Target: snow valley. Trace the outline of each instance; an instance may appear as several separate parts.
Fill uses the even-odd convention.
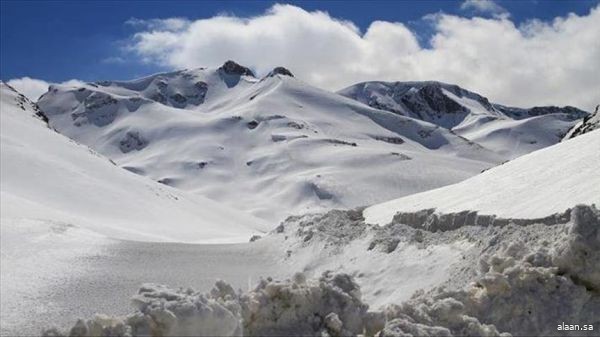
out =
[[[456,85],[438,82],[362,82],[333,93],[300,81],[287,68],[279,67],[259,78],[249,68],[229,60],[219,67],[180,70],[132,80],[53,85],[34,103],[3,82],[1,86],[2,335],[61,334],[81,336],[246,335],[382,336],[429,335],[564,335],[570,332],[555,330],[559,322],[578,322],[600,329],[600,152],[599,111],[587,112],[571,106],[511,107],[489,101],[486,97]],[[130,311],[126,304],[140,286]],[[180,286],[199,289],[170,289]]]

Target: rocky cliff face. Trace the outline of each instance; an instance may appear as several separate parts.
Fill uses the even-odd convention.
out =
[[[571,139],[575,137],[595,130],[600,128],[600,105],[597,105],[594,113],[589,115],[584,118],[582,122],[571,129],[567,134],[563,140]]]

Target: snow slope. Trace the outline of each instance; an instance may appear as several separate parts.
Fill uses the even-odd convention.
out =
[[[367,222],[383,225],[389,223],[397,212],[409,212],[434,208],[439,212],[447,213],[465,211],[478,211],[483,214],[509,218],[537,218],[563,211],[580,203],[600,205],[600,131],[596,130],[575,138],[529,154],[486,171],[479,175],[456,184],[371,206],[363,211]]]
[[[434,81],[416,82],[374,82],[360,83],[341,90],[340,94],[380,109],[430,122],[453,131],[457,134],[511,159],[541,148],[558,143],[568,130],[588,113],[572,107],[536,107],[528,109],[509,107],[491,103],[483,96],[454,85]]]
[[[43,116],[31,102],[5,84],[1,82],[1,159],[2,225],[26,219],[84,227],[113,238],[149,241],[213,242],[247,241],[250,236],[265,229],[266,222],[199,196],[192,196],[123,170],[93,151],[51,130],[39,116]]]
[[[134,81],[89,83],[81,87],[54,86],[37,102],[49,116],[51,126],[63,134],[91,147],[115,161],[119,166],[171,186],[211,198],[275,222],[294,214],[333,208],[347,208],[375,203],[461,181],[507,159],[433,124],[370,107],[342,96],[312,87],[298,80],[285,68],[277,68],[265,78],[256,79],[248,69],[230,62],[217,69],[195,69],[155,75]]]

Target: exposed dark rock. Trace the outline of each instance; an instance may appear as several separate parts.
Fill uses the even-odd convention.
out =
[[[149,98],[159,103],[164,104],[168,101],[167,100],[165,96],[162,93],[158,92],[156,93]]]
[[[405,141],[401,138],[399,137],[395,137],[377,136],[373,136],[373,139],[380,141],[381,141],[394,144],[403,144],[404,142]]]
[[[158,180],[158,184],[159,183],[170,186],[174,183],[174,179],[170,178],[165,178]]]
[[[358,146],[357,145],[357,143],[353,142],[348,142],[336,139],[325,139],[326,142],[331,143],[335,145],[346,145],[354,147]]]
[[[291,121],[293,122],[288,122],[287,125],[289,127],[297,129],[303,129],[305,126],[296,122]]]
[[[177,103],[182,104],[186,103],[187,99],[182,95],[178,93],[173,95],[172,94],[169,98]]]
[[[253,72],[248,68],[240,65],[233,61],[229,60],[223,64],[220,69],[226,74],[233,75],[243,75],[250,76],[254,77],[255,76]]]
[[[268,77],[272,77],[279,74],[280,75],[281,75],[293,77],[295,76],[287,69],[283,67],[276,67],[266,76]]]
[[[401,160],[409,160],[413,159],[409,156],[401,153],[395,152],[391,152],[390,154],[394,156],[400,157],[398,158]]]
[[[148,141],[142,137],[138,131],[128,131],[123,139],[119,143],[119,147],[122,153],[127,153],[134,150],[140,150],[147,146]]]
[[[445,114],[469,113],[469,110],[448,97],[443,93],[441,85],[438,83],[432,83],[424,86],[415,93],[406,94],[400,101],[410,110],[416,113],[422,110],[431,110],[435,112],[437,118],[441,118]]]
[[[600,105],[596,105],[595,112],[585,117],[581,123],[577,125],[567,133],[565,139],[569,139],[589,132],[600,128]]]
[[[204,103],[208,89],[208,84],[202,81],[199,81],[194,84],[196,91],[194,94],[189,94],[185,96],[190,100],[192,104],[198,105]]]
[[[76,127],[87,123],[91,123],[100,127],[105,126],[113,122],[117,116],[118,101],[111,96],[107,94],[99,92],[93,92],[84,99],[83,104],[83,110],[80,106],[77,112],[73,112],[71,116],[75,122]]]
[[[552,114],[556,114],[560,113],[565,114],[568,118],[572,120],[584,118],[589,115],[589,113],[574,107],[570,106],[561,107],[553,106],[542,106],[526,109],[511,107],[495,104],[494,107],[501,112],[506,115],[510,117],[515,119],[519,119],[526,118],[532,116],[538,116]]]

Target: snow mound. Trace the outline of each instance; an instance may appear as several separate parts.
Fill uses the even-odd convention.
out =
[[[598,326],[600,322],[600,297],[597,290],[600,283],[597,277],[600,270],[598,254],[600,223],[600,212],[592,207],[578,206],[573,209],[573,213],[566,237],[536,249],[529,248],[529,244],[523,241],[505,242],[500,250],[492,255],[484,255],[480,261],[482,274],[476,278],[471,285],[460,291],[449,291],[440,287],[425,295],[420,295],[401,305],[387,308],[386,316],[393,320],[388,323],[386,336],[399,336],[421,328],[425,335],[497,335],[500,330],[516,335],[571,335],[594,334],[590,327],[577,331],[566,331],[556,328],[564,321],[584,325]],[[480,326],[479,321],[492,325]],[[449,330],[439,330],[442,326]],[[430,327],[423,330],[423,325]]]
[[[600,164],[600,131],[596,130],[567,141],[529,154],[488,170],[474,177],[456,184],[375,205],[365,209],[364,214],[367,222],[381,225],[389,223],[396,213],[416,212],[422,210],[433,209],[442,213],[458,213],[467,210],[476,211],[483,215],[495,215],[496,217],[529,219],[540,218],[559,212],[563,212],[574,205],[579,203],[600,205],[600,175],[598,171]]]
[[[305,336],[461,336],[529,336],[533,335],[556,336],[594,335],[593,328],[600,324],[600,249],[600,211],[594,207],[580,205],[573,208],[567,224],[532,224],[521,226],[509,224],[479,243],[481,251],[476,256],[476,272],[465,285],[456,289],[440,285],[428,291],[416,291],[407,301],[388,304],[379,311],[368,311],[368,305],[363,302],[359,284],[349,274],[326,272],[316,279],[308,279],[302,272],[285,281],[261,280],[257,287],[247,293],[235,292],[232,287],[220,280],[208,294],[201,294],[189,289],[172,290],[160,285],[144,285],[133,299],[135,312],[125,317],[98,315],[90,320],[79,320],[70,331],[70,335],[81,336],[106,335],[133,336],[179,336],[183,335],[256,336],[300,335]],[[579,325],[579,330],[561,330],[562,322]],[[64,336],[58,329],[45,330],[44,336]],[[425,234],[444,238],[444,233]],[[279,235],[285,231],[278,229],[271,235]],[[457,268],[455,273],[470,274]],[[456,231],[465,236],[464,227]],[[326,227],[337,227],[333,221]],[[382,231],[380,227],[370,227],[376,231]],[[340,215],[330,217],[340,219]]]
[[[368,306],[361,301],[359,287],[349,275],[325,273],[317,280],[308,280],[301,274],[296,274],[293,279],[280,282],[269,279],[261,281],[255,289],[245,294],[236,293],[231,286],[222,281],[218,281],[212,291],[206,294],[198,293],[191,289],[173,290],[161,285],[149,284],[143,285],[132,299],[135,312],[125,317],[111,317],[104,315],[97,315],[89,320],[80,319],[69,331],[69,336],[203,336],[321,336],[325,335],[338,336],[358,335],[364,329]],[[66,336],[55,328],[44,331],[43,336]]]

